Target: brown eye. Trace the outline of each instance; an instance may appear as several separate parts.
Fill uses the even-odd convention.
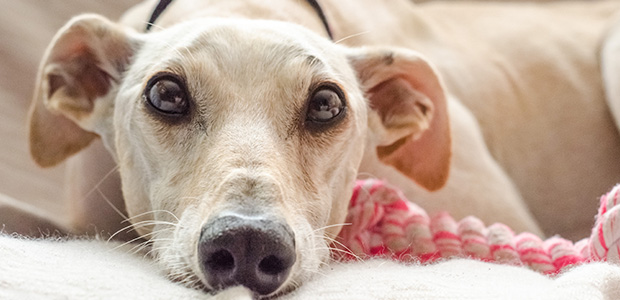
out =
[[[307,121],[322,124],[327,124],[340,118],[345,108],[343,93],[335,86],[329,85],[320,87],[314,91],[308,102],[307,117]]]
[[[155,77],[150,80],[145,91],[145,96],[148,103],[157,111],[166,115],[185,115],[187,112],[189,107],[189,103],[186,91],[181,81],[177,77],[163,75],[163,76]]]

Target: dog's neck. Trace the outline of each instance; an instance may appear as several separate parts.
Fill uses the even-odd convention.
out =
[[[313,0],[300,1],[284,0],[261,1],[253,0],[238,1],[216,0],[207,1],[197,0],[161,0],[157,6],[149,8],[147,14],[126,14],[123,21],[141,32],[145,30],[144,22],[150,19],[148,27],[151,31],[162,29],[181,22],[197,18],[223,18],[268,19],[294,23],[305,27],[336,42],[352,46],[384,45],[388,44],[401,45],[403,41],[405,36],[425,38],[437,34],[432,30],[437,26],[430,26],[437,21],[419,10],[416,5],[407,0],[392,0],[389,5],[384,5],[368,0],[360,0],[351,3],[347,1]],[[400,26],[394,26],[394,20],[407,20],[408,27],[404,28]],[[402,45],[416,49],[424,46],[419,44],[420,39],[415,39],[419,42],[412,45]],[[369,9],[356,9],[359,5]],[[379,16],[391,16],[384,18]]]
[[[329,23],[321,5],[315,0],[306,0],[306,3],[311,6],[322,23],[326,33],[328,37],[329,37],[332,41],[334,37]],[[156,6],[153,10],[146,25],[145,30],[147,32],[151,29],[159,17],[169,6],[174,0],[159,0]]]

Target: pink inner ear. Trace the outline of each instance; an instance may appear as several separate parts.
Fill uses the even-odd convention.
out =
[[[87,146],[98,135],[89,131],[103,117],[92,114],[95,105],[94,101],[113,101],[113,97],[102,97],[110,94],[113,83],[119,83],[115,77],[121,74],[134,50],[132,46],[136,40],[130,39],[123,29],[103,17],[92,15],[85,15],[73,19],[59,31],[47,51],[38,75],[39,79],[30,111],[30,138],[31,152],[36,162],[43,166],[51,166],[61,162],[66,158]],[[87,129],[79,126],[76,122],[92,116],[98,119],[89,120]]]
[[[415,97],[416,93],[411,86],[403,78],[393,78],[378,85],[369,91],[372,108],[380,114],[384,127],[396,127],[404,125],[399,123],[411,122],[412,117],[415,115],[416,101]]]
[[[451,150],[450,137],[442,137],[442,134],[437,132],[430,132],[435,130],[429,129],[420,138],[415,139],[411,136],[404,138],[389,146],[382,147],[382,146],[377,147],[377,153],[379,158],[385,163],[393,166],[405,175],[427,189],[431,191],[437,190],[444,186],[447,180],[449,173]]]
[[[59,38],[51,52],[49,60],[51,64],[55,65],[58,70],[50,71],[47,78],[49,85],[48,98],[52,98],[52,95],[61,87],[65,87],[65,93],[69,96],[77,99],[72,99],[70,106],[89,112],[92,110],[93,103],[88,103],[101,96],[105,95],[109,90],[111,83],[111,76],[99,67],[102,58],[96,56],[96,50],[92,44],[96,44],[91,41],[92,37],[83,27],[76,26],[68,30],[64,35]],[[122,53],[122,48],[117,50]]]
[[[444,186],[447,180],[449,173],[451,153],[451,138],[445,97],[440,87],[430,82],[419,83],[409,78],[396,78],[385,82],[372,89],[370,99],[373,107],[380,115],[387,131],[402,131],[405,126],[412,129],[391,145],[377,147],[377,153],[380,160],[392,166],[428,190],[434,191]],[[430,117],[430,123],[427,130],[424,122],[428,122]],[[428,103],[429,99],[432,106],[428,108]],[[425,130],[419,135],[420,130]]]

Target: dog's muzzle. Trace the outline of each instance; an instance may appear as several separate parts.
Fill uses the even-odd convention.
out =
[[[202,270],[210,286],[217,291],[236,285],[242,285],[261,295],[268,295],[276,291],[287,279],[296,258],[294,236],[291,229],[283,222],[274,221],[263,217],[232,215],[228,215],[211,220],[203,227],[198,245],[198,257]]]

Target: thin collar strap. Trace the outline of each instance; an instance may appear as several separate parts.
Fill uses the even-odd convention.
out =
[[[147,24],[145,31],[149,31],[155,22],[164,10],[168,7],[172,0],[159,0],[158,4],[153,11]],[[327,33],[329,37],[333,40],[333,35],[330,27],[322,8],[316,0],[306,0],[309,5],[313,8],[319,17],[324,26]]]
[[[319,4],[316,0],[307,0],[308,4],[310,4],[312,7],[316,12],[324,26],[325,29],[330,39],[333,40],[333,35],[330,27],[323,10]]]
[[[151,15],[146,27],[145,31],[149,31],[154,24],[157,19],[161,14],[168,6],[172,1],[173,0],[159,0],[159,1],[157,5]]]

